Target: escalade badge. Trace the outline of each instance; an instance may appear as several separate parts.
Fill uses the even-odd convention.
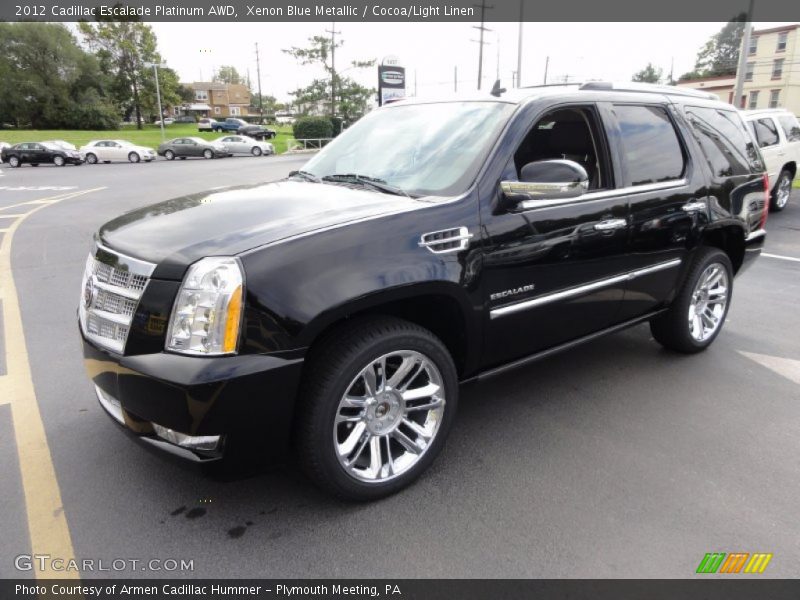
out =
[[[493,301],[531,291],[535,288],[535,284],[529,284],[516,288],[514,288],[491,294],[489,299]]]

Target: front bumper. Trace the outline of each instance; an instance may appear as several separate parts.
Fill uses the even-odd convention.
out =
[[[737,274],[737,275],[742,273],[750,267],[754,263],[756,258],[761,254],[766,238],[766,231],[763,229],[759,229],[750,233],[746,238],[742,264]]]
[[[194,357],[165,353],[131,356],[120,356],[99,348],[83,337],[83,348],[85,368],[96,389],[100,404],[113,419],[143,441],[194,461],[207,461],[221,458],[232,440],[255,442],[260,455],[273,458],[281,455],[288,446],[296,394],[303,362],[302,358],[285,359],[269,355],[251,355],[216,357]]]

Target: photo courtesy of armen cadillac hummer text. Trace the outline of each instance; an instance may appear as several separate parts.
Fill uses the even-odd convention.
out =
[[[304,165],[281,181],[192,194],[124,214],[99,228],[85,266],[78,315],[86,365],[100,404],[121,427],[142,441],[196,461],[230,460],[244,447],[260,456],[291,455],[317,485],[341,497],[365,500],[386,496],[408,485],[435,461],[455,420],[460,385],[499,374],[623,328],[647,322],[656,341],[675,352],[695,353],[706,349],[721,332],[733,297],[734,279],[761,253],[771,192],[760,152],[738,111],[703,92],[647,85],[594,82],[576,86],[535,87],[442,101],[403,100],[378,108],[356,122]]]

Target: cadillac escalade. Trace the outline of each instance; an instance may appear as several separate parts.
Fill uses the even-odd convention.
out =
[[[263,456],[290,453],[320,487],[347,499],[374,499],[398,491],[426,470],[442,449],[456,413],[460,384],[492,376],[623,328],[647,322],[656,341],[674,351],[692,354],[706,349],[719,335],[731,303],[734,277],[752,263],[764,244],[769,190],[762,158],[738,111],[705,93],[666,87],[596,82],[580,85],[534,87],[461,99],[401,101],[372,111],[284,180],[181,197],[125,214],[99,228],[86,264],[78,315],[86,366],[101,406],[125,429],[145,442],[198,461],[220,460],[237,439],[251,441]]]

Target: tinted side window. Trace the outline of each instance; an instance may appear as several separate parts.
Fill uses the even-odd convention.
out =
[[[777,128],[774,121],[770,118],[764,118],[754,121],[754,128],[759,147],[766,147],[778,144],[779,138]]]
[[[786,135],[788,141],[795,142],[800,141],[800,125],[797,119],[789,115],[785,116],[777,117]]]
[[[754,170],[759,171],[763,170],[759,154],[739,115],[732,110],[687,106],[685,112],[694,132],[714,175],[719,178],[747,174]]]
[[[629,185],[639,185],[679,179],[684,171],[684,154],[676,132],[665,110],[661,107],[625,105],[618,105],[614,108],[620,128],[621,142],[627,165]]]

